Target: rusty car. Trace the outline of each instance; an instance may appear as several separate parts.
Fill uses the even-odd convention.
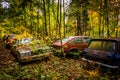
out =
[[[45,58],[49,58],[52,54],[52,52],[49,46],[46,45],[46,44],[39,40],[34,38],[22,38],[18,40],[16,39],[10,44],[10,48],[11,52],[15,55],[17,60],[20,62],[27,62],[36,60],[40,60]]]
[[[92,37],[86,36],[70,36],[68,37],[61,39],[63,40],[58,40],[52,43],[52,47],[56,49],[56,50],[60,50],[62,48],[64,53],[68,53],[66,54],[70,53],[69,54],[73,52],[77,52],[80,51],[84,50],[87,46],[91,38]],[[78,53],[74,53],[76,54]]]
[[[120,68],[120,39],[116,38],[104,38],[100,39],[92,39],[88,45],[88,47],[84,50],[83,50],[81,55],[83,60],[87,61],[88,62],[97,64],[105,66],[111,68]]]

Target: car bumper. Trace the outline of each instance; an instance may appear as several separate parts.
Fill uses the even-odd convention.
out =
[[[105,66],[111,68],[115,69],[118,68],[119,68],[119,66],[115,66],[102,63],[95,61],[90,60],[85,58],[82,58],[82,60],[92,63],[93,63]]]
[[[17,60],[20,62],[27,62],[37,60],[39,60],[50,57],[52,54],[52,52],[48,52],[48,53],[41,54],[39,55],[35,55],[26,57],[22,57]]]

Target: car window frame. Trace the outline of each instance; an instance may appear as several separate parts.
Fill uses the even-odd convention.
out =
[[[68,43],[70,44],[83,44],[84,42],[82,38],[83,37],[79,37],[75,38]],[[76,42],[75,42],[77,38],[81,38],[79,40],[83,41],[78,43]]]
[[[83,37],[83,39],[85,43],[89,43],[92,38],[90,37]],[[88,38],[87,40],[84,38]],[[88,40],[89,39],[89,42]]]
[[[117,45],[116,41],[110,40],[97,40],[100,41],[108,41],[106,42],[110,41],[108,42],[114,42],[114,43],[113,46],[114,44],[114,49],[113,49],[108,52],[115,52],[116,50],[116,45]],[[90,40],[90,41],[87,48],[89,49],[93,49],[88,47],[91,45],[92,41],[98,41],[96,40]],[[98,49],[94,49],[92,50],[96,50]],[[106,51],[108,50],[104,50],[102,51]],[[100,50],[99,48],[98,50]]]

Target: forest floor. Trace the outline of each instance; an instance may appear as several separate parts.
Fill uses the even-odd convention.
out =
[[[10,50],[6,48],[4,43],[1,40],[0,43],[0,80],[120,80],[120,70],[114,70],[104,67],[97,65],[87,63],[83,61],[79,58],[64,58],[56,56],[53,55],[50,59],[40,61],[36,61],[28,63],[23,63],[25,64],[18,63],[12,54]]]

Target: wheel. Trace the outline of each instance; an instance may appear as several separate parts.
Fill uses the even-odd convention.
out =
[[[72,49],[68,52],[78,52],[78,50],[76,49]]]
[[[80,53],[79,52],[77,49],[71,49],[68,53],[67,55],[70,57],[74,58],[78,58]]]

